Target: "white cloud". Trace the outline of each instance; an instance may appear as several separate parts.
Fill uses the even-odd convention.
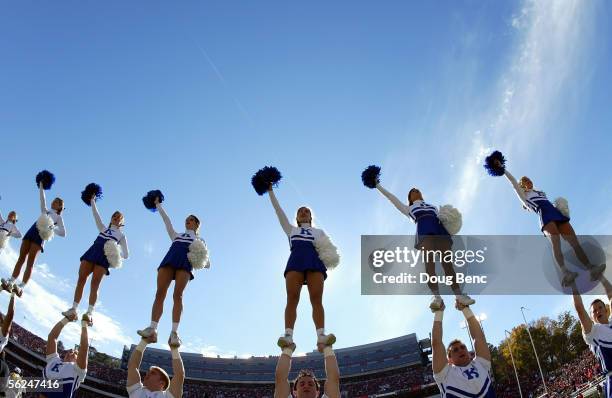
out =
[[[62,317],[61,312],[69,308],[71,304],[59,297],[57,293],[72,297],[75,281],[69,281],[59,278],[50,271],[50,267],[45,263],[37,263],[22,297],[16,301],[16,308],[15,321],[32,332],[45,339],[50,330]],[[92,345],[101,351],[120,356],[122,345],[131,344],[132,340],[123,333],[119,323],[99,310],[102,305],[98,305],[98,309],[94,314],[94,327],[90,329],[89,336],[92,341]],[[12,271],[18,255],[12,247],[8,246],[0,254],[0,268],[2,275],[9,275]],[[66,346],[77,344],[80,338],[80,329],[76,322],[65,326],[60,338]],[[0,299],[4,306],[8,305],[8,294],[1,294]],[[18,241],[12,241],[11,245],[18,244]],[[81,303],[82,306],[87,304]]]

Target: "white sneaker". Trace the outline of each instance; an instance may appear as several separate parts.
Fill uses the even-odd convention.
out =
[[[603,274],[606,268],[606,263],[595,266],[593,266],[590,271],[590,275],[591,281],[597,281]]]
[[[139,335],[145,339],[149,340],[149,342],[153,343],[157,341],[157,332],[154,328],[150,327],[148,327],[142,330],[138,330],[137,333]]]
[[[326,335],[324,334],[318,335],[317,340],[317,345],[321,344],[324,346],[332,346],[336,341],[336,336],[332,333]]]
[[[475,300],[470,297],[470,296],[464,294],[456,296],[456,300],[463,305],[468,306],[469,306],[475,303]]]
[[[563,277],[562,281],[562,285],[563,287],[567,287],[571,285],[574,282],[578,275],[576,272],[568,271],[566,271]]]
[[[172,331],[168,340],[168,345],[172,348],[178,348],[181,346],[182,342],[179,337],[177,333],[177,332]]]
[[[286,334],[278,338],[277,345],[282,349],[290,346],[294,343],[291,335]]]
[[[78,314],[76,310],[77,309],[71,308],[69,310],[62,312],[62,315],[71,321],[76,321],[78,318]]]
[[[429,308],[430,306],[431,311],[434,312],[441,310],[444,304],[444,303],[442,298],[438,296],[432,296],[431,302]]]

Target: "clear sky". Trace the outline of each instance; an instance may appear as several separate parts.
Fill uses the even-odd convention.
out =
[[[496,147],[510,158],[509,168],[517,175],[528,174],[548,195],[568,197],[576,230],[584,235],[612,233],[612,182],[608,160],[612,142],[612,89],[611,4],[604,1],[410,2],[229,2],[225,1],[43,2],[7,2],[0,16],[0,131],[3,165],[0,211],[18,210],[23,233],[39,215],[34,175],[44,167],[56,173],[57,181],[48,196],[61,195],[66,201],[65,221],[69,237],[53,239],[39,259],[33,280],[17,305],[16,320],[44,337],[71,302],[80,257],[98,234],[89,209],[80,200],[79,193],[88,182],[101,183],[106,194],[98,206],[105,221],[116,208],[124,212],[132,257],[103,281],[93,334],[95,346],[118,356],[123,345],[138,341],[135,330],[148,325],[155,288],[156,268],[170,244],[160,217],[145,210],[139,198],[155,187],[166,193],[166,208],[179,230],[189,212],[203,219],[202,233],[211,251],[212,269],[199,272],[186,290],[184,316],[179,330],[188,350],[219,355],[276,354],[275,341],[283,330],[284,284],[282,274],[288,254],[288,245],[267,197],[258,197],[249,184],[252,173],[267,163],[277,166],[285,177],[276,193],[289,215],[302,203],[312,206],[319,224],[343,251],[343,263],[328,276],[324,300],[328,330],[337,334],[340,348],[416,332],[419,338],[427,338],[432,320],[427,297],[368,297],[360,295],[359,254],[360,234],[413,234],[414,226],[378,194],[363,187],[359,173],[372,162],[383,167],[383,184],[403,199],[412,186],[419,186],[428,202],[438,204],[451,203],[464,212],[463,234],[539,234],[537,216],[523,211],[506,180],[487,177],[480,165],[484,154]],[[568,297],[480,296],[474,311],[488,314],[483,327],[494,344],[502,338],[504,331],[522,322],[519,308],[526,305],[528,317],[553,316],[571,307]],[[295,336],[300,353],[312,350],[315,342],[308,297],[303,291]],[[445,338],[466,336],[454,309],[445,318]],[[0,256],[0,274],[9,275],[19,242],[15,241]],[[160,338],[165,341],[171,327],[169,298],[160,325]],[[61,337],[70,344],[76,341],[77,326],[71,325]],[[0,304],[6,305],[8,294],[0,295]],[[87,288],[80,310],[86,309]]]

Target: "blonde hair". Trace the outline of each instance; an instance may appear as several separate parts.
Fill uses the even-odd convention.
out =
[[[154,370],[159,372],[161,375],[164,383],[163,390],[167,390],[170,384],[170,378],[168,374],[163,368],[156,366],[152,366],[149,368],[149,372],[150,371]]]
[[[193,214],[190,214],[188,217],[188,218],[191,217],[195,220],[196,224],[197,224],[195,232],[197,234],[199,234],[201,223],[201,222],[197,216]]]
[[[53,200],[52,205],[52,207],[54,203],[58,203],[60,207],[60,210],[57,211],[57,214],[60,215],[64,209],[64,201],[62,198],[58,197],[57,197]]]
[[[111,217],[111,222],[110,220],[109,224],[108,228],[110,228],[112,225],[112,218],[114,218],[118,213],[121,217],[121,221],[123,222],[124,220],[124,215],[118,210],[114,212]],[[123,223],[120,223],[118,226],[121,227],[123,226]]]

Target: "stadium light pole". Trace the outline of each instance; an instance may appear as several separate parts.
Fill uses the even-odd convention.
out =
[[[517,370],[513,356],[512,349],[510,345],[510,341],[509,337],[511,336],[511,333],[506,330],[505,331],[506,335],[508,338],[508,346],[515,375],[517,383],[520,396],[520,398],[523,398],[522,392]]]
[[[539,359],[533,339],[529,329],[529,327],[523,310],[528,308],[521,306],[521,311],[528,334],[536,359],[539,370],[546,395],[548,395],[548,391],[543,373]]]

